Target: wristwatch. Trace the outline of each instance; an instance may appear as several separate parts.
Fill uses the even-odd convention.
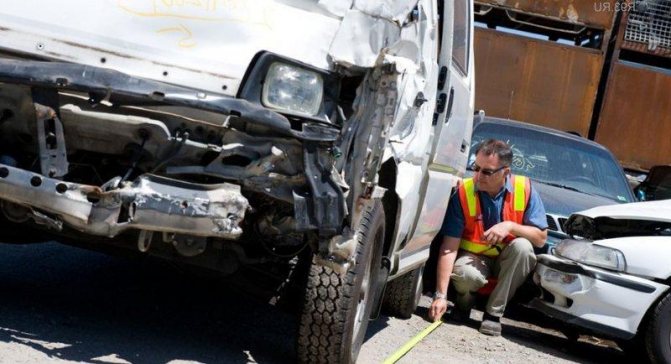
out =
[[[447,299],[447,295],[438,291],[437,290],[434,294],[434,300],[439,299]]]

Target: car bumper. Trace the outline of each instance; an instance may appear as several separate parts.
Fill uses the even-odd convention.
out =
[[[237,185],[225,184],[211,186],[193,184],[153,175],[143,175],[132,183],[109,182],[120,185],[113,189],[62,181],[0,163],[0,196],[4,214],[17,223],[30,219],[53,230],[60,231],[65,223],[85,233],[101,236],[114,237],[128,229],[184,234],[196,236],[235,239],[242,233],[239,223],[243,220],[249,204]]]
[[[596,268],[551,255],[544,254],[538,256],[538,262],[534,275],[534,281],[544,289],[543,297],[532,301],[532,307],[554,318],[609,336],[628,339],[635,335],[642,319],[649,308],[662,294],[668,290],[669,286],[643,278]]]

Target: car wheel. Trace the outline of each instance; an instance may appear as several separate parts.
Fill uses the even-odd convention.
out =
[[[657,305],[652,313],[646,332],[645,341],[646,350],[652,363],[671,363],[671,295],[666,295]]]
[[[314,258],[310,269],[299,329],[297,350],[299,361],[305,363],[354,363],[363,342],[375,299],[372,295],[378,291],[374,287],[376,283],[375,275],[381,267],[385,228],[385,220],[384,211],[380,202],[376,201],[373,207],[364,212],[359,230],[359,239],[355,255],[355,264],[342,276],[328,267],[316,264]]]
[[[403,275],[388,283],[384,293],[383,310],[386,314],[400,318],[406,319],[411,317],[418,305],[422,292],[422,280],[424,265]]]

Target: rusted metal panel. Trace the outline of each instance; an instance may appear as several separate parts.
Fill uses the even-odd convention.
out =
[[[596,135],[596,141],[608,147],[617,157],[623,165],[627,167],[647,169],[654,165],[661,164],[669,164],[671,160],[671,104],[670,100],[671,88],[671,71],[618,61],[613,68],[606,91],[603,108],[601,112]]]
[[[590,26],[607,30],[612,28],[616,11],[621,5],[617,5],[615,0],[575,0],[571,1],[559,0],[479,0],[475,3],[491,5],[498,7],[507,8],[517,11],[546,17],[569,22],[583,24]]]
[[[475,33],[476,97],[476,108],[483,109],[488,115],[524,121],[568,131],[575,131],[587,137],[589,129],[600,76],[604,60],[604,54],[598,50],[562,45],[554,42],[533,39],[486,29],[478,28]]]

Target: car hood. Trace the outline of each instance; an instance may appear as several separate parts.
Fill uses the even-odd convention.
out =
[[[565,225],[568,234],[586,239],[600,245],[616,249],[622,252],[626,261],[626,272],[639,276],[666,279],[671,275],[671,267],[668,263],[668,259],[671,254],[671,200],[654,201],[602,206],[572,214]]]
[[[539,194],[545,208],[546,213],[561,216],[568,216],[576,212],[603,205],[611,205],[617,201],[605,197],[593,195],[544,184],[534,181],[533,186]]]
[[[231,96],[236,95],[247,70],[256,55],[263,51],[274,53],[324,70],[334,70],[336,64],[343,66],[373,67],[383,50],[405,44],[401,38],[401,25],[413,10],[417,2],[408,0],[390,2],[356,1],[269,0],[265,1],[245,0],[230,2],[204,1],[145,1],[125,0],[105,1],[71,0],[64,2],[46,2],[39,0],[22,0],[0,8],[0,49],[41,59],[55,60],[113,69],[129,75]]]
[[[669,200],[649,201],[624,204],[617,204],[597,207],[578,213],[581,215],[593,219],[601,217],[624,220],[639,220],[671,223],[671,199]]]

